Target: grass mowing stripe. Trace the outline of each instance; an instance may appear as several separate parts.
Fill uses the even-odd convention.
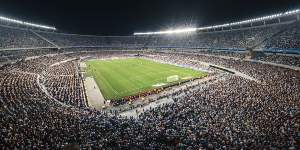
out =
[[[136,94],[142,91],[152,89],[155,84],[163,83],[167,83],[167,77],[174,75],[178,75],[180,78],[189,77],[202,77],[207,75],[207,73],[187,68],[179,67],[174,65],[158,63],[153,61],[137,58],[127,59],[105,60],[95,60],[87,61],[87,75],[94,77],[103,95],[107,99],[118,99],[127,96]]]

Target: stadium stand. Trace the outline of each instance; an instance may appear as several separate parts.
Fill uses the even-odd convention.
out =
[[[161,54],[151,53],[151,56],[155,55],[160,60],[185,63],[191,65],[197,65],[197,63],[191,64],[190,60],[195,59],[230,67],[248,74],[260,80],[264,84],[261,84],[228,74],[221,80],[198,90],[186,89],[183,97],[177,97],[180,93],[173,94],[175,103],[152,109],[139,116],[139,120],[131,119],[123,119],[112,117],[100,111],[94,111],[87,109],[78,110],[77,107],[66,108],[56,103],[41,91],[36,81],[37,73],[41,73],[43,69],[51,64],[71,57],[64,55],[57,57],[44,57],[29,61],[14,64],[1,68],[1,125],[2,147],[13,148],[57,148],[70,143],[79,143],[82,148],[110,147],[115,148],[173,148],[178,147],[193,148],[242,148],[246,147],[257,148],[256,146],[269,148],[276,147],[297,147],[299,117],[297,117],[299,110],[299,72],[274,66],[213,57],[187,54]],[[65,74],[73,72],[74,67],[71,62],[63,67],[57,66],[57,70],[63,69],[64,71],[56,71]],[[71,101],[61,101],[75,106],[79,106],[76,98]],[[69,84],[69,81],[53,80],[53,84]],[[63,94],[59,92],[52,92],[58,97]],[[29,69],[23,69],[29,66],[36,66]],[[102,57],[103,53],[98,52],[98,56]],[[77,86],[71,83],[70,87]],[[266,71],[266,67],[271,68]]]
[[[254,27],[250,27],[225,31],[206,32],[194,34],[178,35],[180,36],[172,35],[135,36],[94,36],[58,33],[35,31],[35,32],[61,47],[93,47],[132,48],[189,48],[208,49],[231,50],[246,50],[246,48],[257,44],[261,45],[257,48],[269,50],[289,50],[298,52],[299,42],[298,37],[299,23],[297,22],[295,27],[295,23],[284,23],[272,25]],[[7,48],[23,48],[46,47],[55,47],[50,43],[39,37],[29,30],[16,29],[5,27],[0,28],[4,36],[1,37],[2,42],[0,47],[4,49]],[[271,38],[260,44],[259,42]]]
[[[0,40],[0,47],[5,49],[8,48],[23,48],[42,47],[48,47],[52,45],[41,39],[35,35],[30,31],[25,29],[21,29],[10,27],[0,26],[1,37]]]
[[[266,48],[268,48],[280,50],[290,50],[299,51],[299,47],[300,47],[299,43],[300,39],[300,26],[298,22],[295,26],[293,26],[282,33],[273,38],[266,44]]]
[[[86,46],[113,47],[137,47],[142,48],[142,46],[145,46],[153,48],[160,47],[172,48],[176,47],[187,48],[197,48],[220,49],[224,49],[245,50],[245,48],[255,44],[259,41],[261,41],[266,38],[270,37],[278,31],[281,31],[281,28],[286,27],[286,25],[278,24],[276,25],[272,25],[260,27],[246,28],[236,30],[226,31],[220,31],[204,33],[194,34],[181,35],[177,36],[171,35],[155,35],[147,37],[143,36],[85,36],[72,34],[50,33],[38,33],[55,43],[61,46],[73,47],[80,46]]]

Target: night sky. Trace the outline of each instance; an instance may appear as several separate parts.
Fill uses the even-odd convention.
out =
[[[83,34],[102,35],[130,35],[134,32],[154,31],[167,29],[171,27],[188,26],[194,26],[198,27],[208,25],[219,24],[233,21],[237,21],[271,14],[296,8],[300,8],[300,0],[93,0],[43,0],[0,0],[0,15],[37,23],[54,26],[62,32]]]

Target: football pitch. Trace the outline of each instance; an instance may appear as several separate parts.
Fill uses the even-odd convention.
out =
[[[206,72],[198,71],[191,69],[168,64],[165,64],[139,58],[130,58],[126,59],[99,60],[91,60],[86,62],[87,69],[86,70],[87,76],[92,76],[95,80],[101,91],[101,92],[105,99],[115,100],[127,96],[133,95],[149,90],[153,89],[158,87],[176,83],[186,80],[194,78],[201,78],[206,76],[208,74]],[[173,77],[178,78],[171,81],[167,78]]]

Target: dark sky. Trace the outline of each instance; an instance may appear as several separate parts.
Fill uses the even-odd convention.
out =
[[[130,35],[134,32],[153,31],[166,29],[170,27],[189,25],[193,25],[198,27],[208,25],[224,23],[254,17],[271,14],[291,9],[300,8],[300,0],[92,0],[16,0],[0,0],[0,15],[6,16],[42,24],[53,25],[61,31],[71,33],[101,35]]]

